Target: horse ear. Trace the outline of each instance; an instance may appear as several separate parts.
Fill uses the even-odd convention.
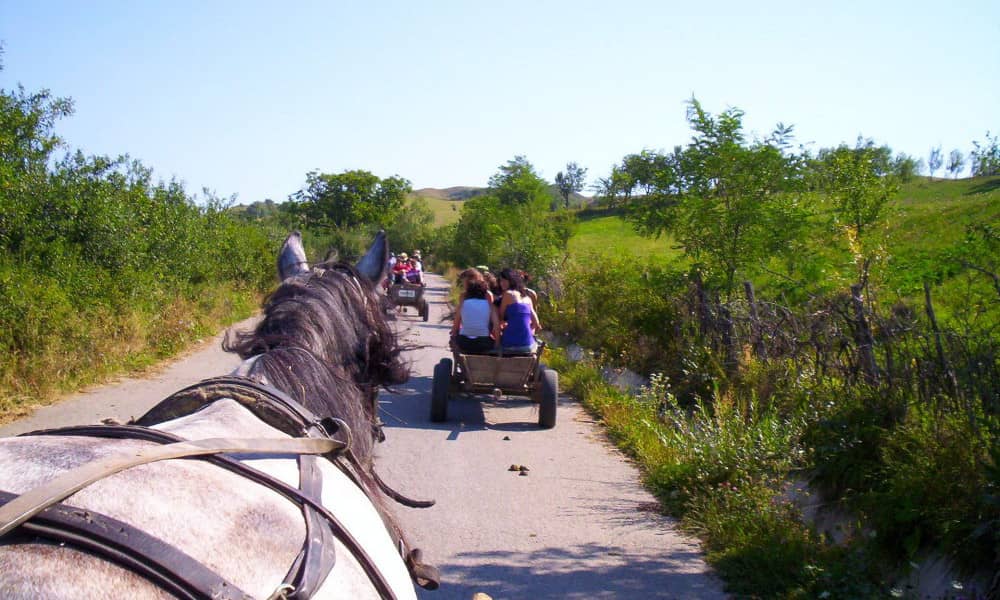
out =
[[[387,239],[384,230],[380,230],[376,236],[372,244],[366,253],[359,261],[355,267],[358,271],[373,283],[377,283],[383,280],[386,275],[388,255],[389,252]]]
[[[289,277],[308,272],[309,268],[301,238],[301,233],[298,231],[293,231],[286,238],[278,254],[277,264],[279,279],[283,281]]]

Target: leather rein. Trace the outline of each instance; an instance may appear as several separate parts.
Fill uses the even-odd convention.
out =
[[[14,531],[11,541],[31,541],[24,533],[70,544],[103,557],[141,575],[177,597],[195,599],[242,599],[250,596],[180,550],[125,523],[101,514],[60,502],[91,482],[135,465],[172,458],[196,458],[241,475],[282,495],[300,507],[305,518],[306,534],[303,546],[272,598],[308,598],[318,591],[335,564],[334,537],[354,556],[382,598],[395,599],[394,592],[370,556],[339,519],[321,503],[322,478],[317,455],[329,459],[361,489],[366,490],[359,477],[361,466],[351,450],[351,431],[340,419],[320,419],[281,390],[240,377],[211,378],[176,392],[129,425],[89,425],[37,431],[23,435],[64,435],[143,440],[161,445],[120,456],[113,456],[80,466],[20,496],[0,490],[0,539]],[[267,424],[294,438],[273,440],[237,440],[229,439],[190,441],[149,426],[190,414],[221,398],[234,399]],[[300,477],[298,488],[223,454],[245,452],[298,455]],[[436,568],[421,562],[419,549],[407,550],[403,540],[390,531],[415,582],[428,589],[438,588],[440,576]],[[375,483],[389,492],[389,497],[407,499],[386,486],[375,474]]]

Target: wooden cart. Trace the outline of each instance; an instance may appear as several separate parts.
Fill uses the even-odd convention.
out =
[[[539,361],[544,348],[544,342],[534,354],[466,354],[455,351],[452,358],[444,358],[434,367],[430,417],[432,421],[441,422],[447,420],[447,407],[450,396],[455,393],[478,394],[491,394],[498,399],[505,395],[527,396],[539,405],[539,426],[543,428],[555,427],[558,391],[558,373]]]
[[[388,294],[394,306],[403,307],[405,313],[405,307],[412,306],[416,308],[418,314],[425,323],[429,317],[429,306],[427,301],[424,297],[424,288],[423,284],[403,283],[391,285],[388,290]]]

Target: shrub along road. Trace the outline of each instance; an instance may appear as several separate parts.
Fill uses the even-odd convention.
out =
[[[437,505],[428,509],[396,509],[412,543],[424,550],[424,560],[442,569],[442,589],[419,593],[424,599],[468,599],[477,591],[496,598],[722,598],[721,583],[709,574],[696,542],[679,534],[671,520],[659,514],[656,500],[640,486],[638,471],[606,441],[602,428],[571,398],[561,397],[555,429],[539,430],[537,408],[524,398],[508,397],[497,402],[490,396],[454,399],[449,403],[447,423],[432,423],[429,418],[433,367],[447,352],[449,321],[445,321],[447,287],[442,277],[428,276],[429,322],[420,321],[412,309],[397,322],[404,343],[421,347],[407,353],[413,370],[409,383],[379,397],[388,438],[379,451],[379,470],[384,480],[411,497],[437,499]],[[239,363],[238,358],[220,351],[221,336],[146,379],[129,379],[72,396],[25,419],[0,428],[1,435],[72,424],[93,423],[108,416],[124,420],[141,413],[172,392],[200,379],[229,372]],[[508,470],[512,463],[528,467],[526,476]]]

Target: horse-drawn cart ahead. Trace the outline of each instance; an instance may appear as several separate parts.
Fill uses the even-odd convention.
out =
[[[405,313],[405,307],[412,306],[416,308],[419,315],[425,323],[429,316],[429,306],[427,301],[424,297],[424,285],[411,283],[398,283],[393,284],[389,287],[388,294],[394,306],[401,307]]]
[[[538,425],[543,428],[555,427],[558,395],[558,373],[539,361],[545,345],[541,344],[535,353],[513,354],[465,354],[455,351],[452,359],[444,358],[434,367],[430,417],[432,421],[441,422],[447,420],[447,407],[450,395],[462,392],[469,395],[478,394],[492,394],[497,398],[507,395],[526,396],[539,405]]]

